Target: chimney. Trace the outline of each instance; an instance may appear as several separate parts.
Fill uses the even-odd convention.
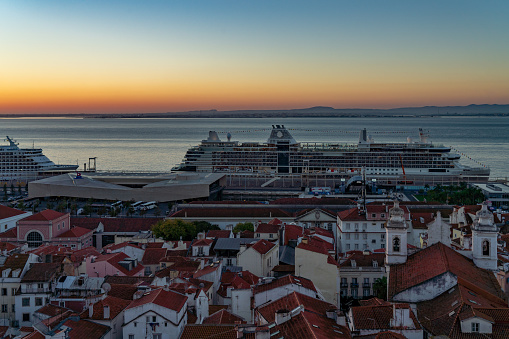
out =
[[[303,237],[301,242],[305,244],[308,244],[308,238],[307,237]]]
[[[279,325],[291,319],[290,311],[286,309],[280,309],[275,312],[275,321],[276,325]]]
[[[92,318],[93,316],[93,310],[94,304],[91,304],[89,307],[89,318]]]
[[[109,319],[110,315],[110,309],[109,305],[104,305],[103,309],[104,319]]]

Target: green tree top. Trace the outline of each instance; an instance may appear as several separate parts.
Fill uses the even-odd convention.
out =
[[[173,219],[171,220],[162,220],[158,222],[152,227],[152,231],[155,237],[159,237],[165,240],[169,240],[176,241],[182,237],[183,240],[191,240],[195,238],[197,233],[195,225],[191,222],[184,221],[180,219]]]
[[[246,223],[239,223],[234,227],[233,232],[236,233],[241,232],[247,230],[254,232],[254,227],[253,223],[249,222],[244,222]]]

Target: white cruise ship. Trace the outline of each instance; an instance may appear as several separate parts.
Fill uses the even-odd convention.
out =
[[[51,161],[42,153],[42,149],[34,148],[19,148],[17,143],[7,136],[6,140],[9,144],[0,146],[0,181],[29,181],[44,177],[75,171],[79,165],[58,165]]]
[[[458,182],[487,182],[491,170],[487,167],[470,167],[460,163],[460,154],[451,152],[451,148],[432,144],[425,133],[421,128],[417,142],[409,139],[405,142],[393,143],[377,143],[367,133],[366,129],[361,130],[358,143],[354,144],[308,142],[298,143],[283,125],[273,125],[271,133],[266,143],[231,141],[230,134],[227,141],[220,140],[216,132],[210,130],[208,139],[188,150],[182,163],[172,170],[181,171],[243,173],[255,175],[270,174],[278,176],[337,178],[347,179],[365,173],[368,178],[378,180],[380,184],[392,186],[402,184],[417,185]]]

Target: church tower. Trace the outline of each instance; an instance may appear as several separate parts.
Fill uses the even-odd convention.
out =
[[[442,219],[440,211],[437,211],[436,217],[432,223],[428,224],[428,238],[427,245],[428,247],[436,243],[440,242],[449,247],[451,247],[451,226]]]
[[[472,232],[472,253],[474,262],[478,267],[494,271],[497,270],[497,236],[498,234],[497,227],[494,222],[494,217],[492,212],[488,210],[486,201],[484,202],[481,209],[477,212],[473,223]]]
[[[389,210],[389,219],[386,226],[386,257],[385,261],[386,265],[402,264],[406,262],[407,258],[407,233],[408,225],[405,219],[404,210],[399,205],[399,201],[394,201],[394,207]]]

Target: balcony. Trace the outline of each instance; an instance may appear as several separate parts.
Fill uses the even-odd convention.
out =
[[[359,286],[359,284],[357,283],[351,283],[350,286],[352,288],[358,288]]]
[[[348,288],[348,283],[341,283],[340,286],[342,288]]]
[[[370,283],[363,283],[362,286],[364,288],[368,288],[369,290],[370,286]]]

